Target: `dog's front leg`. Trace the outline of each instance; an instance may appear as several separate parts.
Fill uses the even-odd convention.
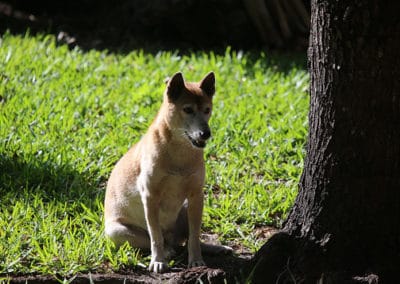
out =
[[[164,272],[168,269],[168,265],[165,259],[164,252],[164,241],[161,228],[159,221],[159,200],[155,198],[150,197],[148,193],[141,197],[144,207],[144,211],[149,234],[150,235],[151,249],[151,261],[149,267],[149,271],[152,271],[158,273]]]
[[[202,258],[200,244],[200,232],[202,219],[203,203],[203,192],[201,188],[188,196],[188,218],[189,228],[188,249],[188,253],[189,267],[204,266],[205,264]]]

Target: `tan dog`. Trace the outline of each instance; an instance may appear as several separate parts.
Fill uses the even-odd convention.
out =
[[[203,152],[207,140],[211,135],[208,123],[212,109],[212,100],[215,90],[215,74],[211,72],[198,83],[186,83],[181,73],[177,73],[168,81],[162,105],[155,119],[144,137],[126,153],[116,165],[108,182],[105,203],[105,232],[118,246],[127,241],[134,247],[145,249],[151,248],[151,259],[149,271],[162,272],[168,268],[166,257],[171,248],[180,245],[187,240],[189,267],[205,265],[201,255],[200,233],[203,204],[203,186],[205,178],[205,170]],[[230,250],[223,246],[222,250]],[[213,246],[207,245],[208,249]]]

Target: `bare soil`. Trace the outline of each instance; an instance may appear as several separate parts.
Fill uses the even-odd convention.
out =
[[[197,267],[188,269],[181,265],[172,268],[169,272],[161,274],[151,273],[143,268],[121,271],[117,273],[99,274],[78,274],[67,280],[73,280],[73,283],[88,283],[92,281],[95,283],[140,283],[144,284],[163,283],[242,283],[246,276],[248,267],[251,262],[252,254],[245,254],[235,255],[213,256],[204,256],[206,262],[209,267]],[[42,275],[24,275],[22,276],[10,276],[10,283],[28,283],[32,284],[39,283],[61,283],[55,277]]]

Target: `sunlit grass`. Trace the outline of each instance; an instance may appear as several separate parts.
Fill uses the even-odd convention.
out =
[[[161,52],[153,55],[139,50],[125,55],[109,54],[97,51],[84,52],[79,49],[70,50],[65,46],[57,46],[52,36],[14,36],[5,34],[1,39],[0,51],[0,275],[35,273],[68,276],[81,272],[99,272],[116,271],[148,262],[138,252],[126,246],[117,250],[103,235],[103,204],[105,183],[114,164],[128,148],[138,140],[151,122],[161,102],[165,78],[181,70],[187,80],[199,80],[212,69],[216,74],[217,88],[211,125],[213,136],[205,151],[207,162],[206,198],[202,230],[218,234],[222,243],[240,243],[253,251],[263,245],[255,233],[254,228],[267,225],[279,226],[294,201],[303,161],[308,105],[307,88],[308,76],[302,65],[302,57],[292,62],[283,56],[271,56],[260,53],[242,53],[229,50],[220,55],[209,52],[200,52],[182,56],[177,52]]]

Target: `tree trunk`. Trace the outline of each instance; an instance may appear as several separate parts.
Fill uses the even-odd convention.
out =
[[[400,6],[398,1],[361,0],[346,1],[313,0],[309,49],[309,66],[311,78],[310,95],[309,131],[306,160],[299,187],[299,193],[282,231],[263,246],[254,259],[253,282],[258,283],[317,283],[348,283],[353,282],[378,283],[390,283],[400,267],[400,107]]]

